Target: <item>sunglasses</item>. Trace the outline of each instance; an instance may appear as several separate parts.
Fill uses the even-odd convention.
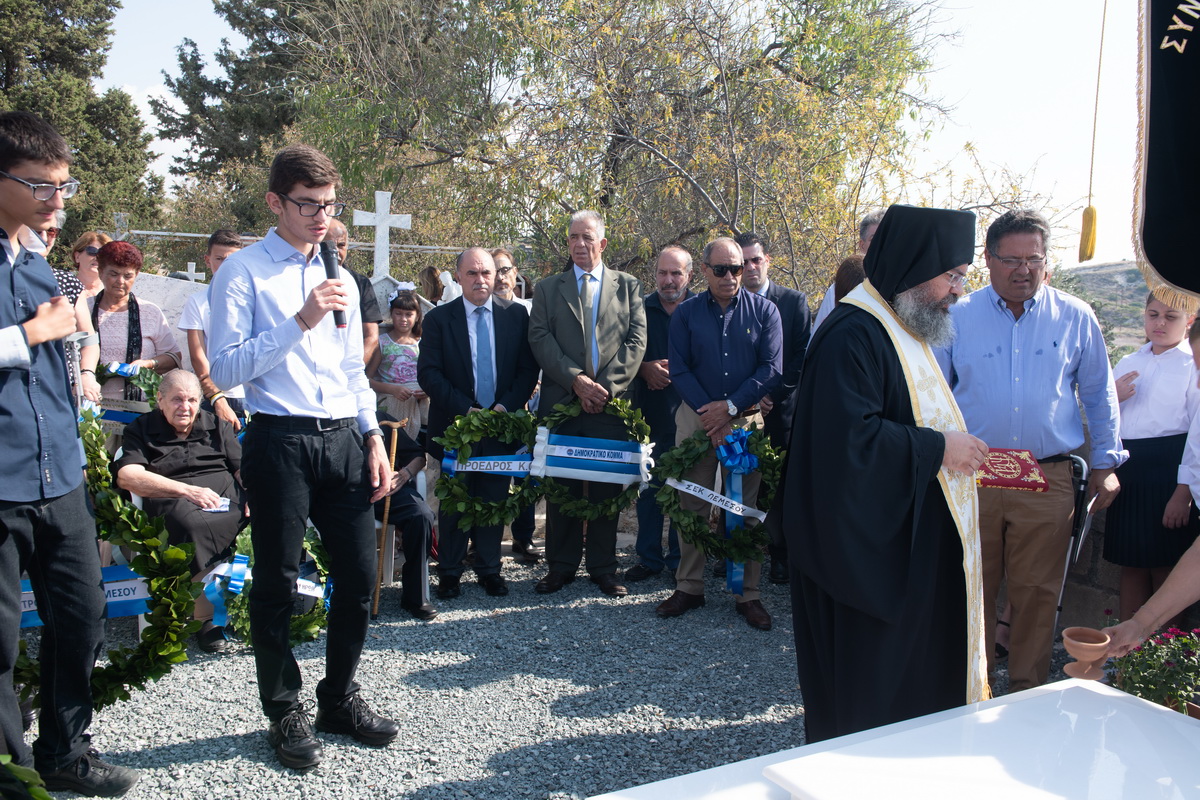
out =
[[[707,265],[716,277],[723,278],[728,274],[736,277],[740,275],[743,269],[743,265],[739,264],[722,264],[718,265]]]
[[[83,252],[89,255],[97,255],[100,249],[99,247],[92,245],[85,247]]]

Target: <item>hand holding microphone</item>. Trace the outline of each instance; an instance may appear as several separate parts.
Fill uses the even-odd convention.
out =
[[[328,280],[340,280],[340,276],[336,246],[332,241],[326,240],[320,243],[320,254]],[[347,324],[345,312],[339,308],[333,310],[336,328],[345,328]]]

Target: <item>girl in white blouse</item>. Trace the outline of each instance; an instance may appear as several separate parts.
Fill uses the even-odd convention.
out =
[[[1200,392],[1190,344],[1184,339],[1195,316],[1195,309],[1170,307],[1152,295],[1147,300],[1144,315],[1147,344],[1121,360],[1114,370],[1120,410],[1120,434],[1130,458],[1117,472],[1122,490],[1108,511],[1105,532],[1104,559],[1121,566],[1119,619],[1130,619],[1161,584],[1200,530],[1189,487],[1188,469],[1182,466],[1189,428],[1200,404]]]

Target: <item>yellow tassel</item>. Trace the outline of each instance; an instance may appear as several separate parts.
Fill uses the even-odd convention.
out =
[[[1090,260],[1094,257],[1096,238],[1096,229],[1097,213],[1094,206],[1089,205],[1084,209],[1078,256],[1078,261],[1082,263]]]

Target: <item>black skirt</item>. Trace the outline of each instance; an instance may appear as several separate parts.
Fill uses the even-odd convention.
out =
[[[1177,485],[1178,468],[1186,445],[1186,433],[1173,436],[1126,440],[1122,442],[1131,455],[1126,463],[1116,470],[1121,489],[1107,512],[1104,540],[1104,558],[1115,565],[1136,568],[1154,568],[1173,567],[1200,532],[1200,516],[1193,505],[1187,525],[1177,529],[1167,529],[1162,524],[1164,510]]]

